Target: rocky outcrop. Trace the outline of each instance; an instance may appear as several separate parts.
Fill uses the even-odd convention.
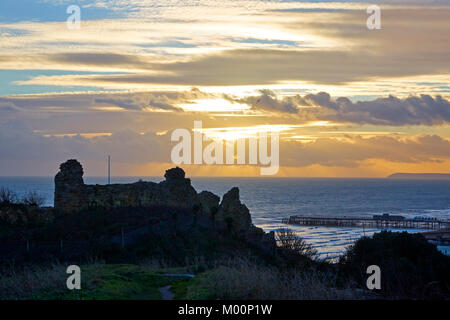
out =
[[[215,219],[215,217],[219,208],[220,201],[220,197],[219,197],[213,193],[208,191],[203,191],[198,195],[199,199],[203,213],[207,215],[213,219]]]
[[[251,217],[248,209],[245,205],[241,203],[239,195],[239,189],[236,187],[234,187],[224,195],[221,203],[218,210],[216,218],[217,223],[231,230],[239,232],[244,232],[248,231],[252,224],[251,221]]]
[[[167,170],[164,176],[166,180],[160,183],[159,185],[162,189],[164,193],[165,204],[170,206],[179,207],[183,207],[194,208],[195,206],[199,206],[199,201],[198,196],[196,191],[191,184],[191,180],[185,177],[185,173],[183,169],[178,167]]]
[[[253,224],[245,235],[245,238],[247,242],[270,254],[274,252],[277,246],[275,238],[275,234],[273,230],[267,234],[263,229],[255,227]]]
[[[240,200],[239,189],[235,186],[224,195],[215,218],[217,226],[231,233],[235,236],[243,239],[254,246],[264,251],[269,254],[273,253],[276,247],[275,235],[273,231],[269,233],[264,232],[264,230],[253,225],[251,220],[251,216],[249,210]]]

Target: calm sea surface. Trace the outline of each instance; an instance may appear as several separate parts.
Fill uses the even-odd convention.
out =
[[[291,215],[300,214],[328,216],[369,216],[382,213],[399,214],[407,217],[422,216],[450,219],[450,181],[370,179],[326,179],[294,178],[290,179],[264,178],[193,178],[192,182],[197,191],[207,190],[221,196],[232,187],[236,186],[240,188],[241,200],[250,210],[254,224],[267,230],[274,230],[285,226],[281,224],[281,219]],[[379,230],[371,229],[320,227],[310,227],[288,226],[296,231],[307,241],[317,248],[323,257],[334,257],[343,251],[345,247],[363,234],[370,235]],[[36,191],[45,196],[48,206],[53,205],[53,177],[0,177],[0,186],[8,187],[21,195],[29,191]],[[142,177],[118,177],[112,179],[112,183],[123,183],[134,182],[140,179],[149,181],[160,182],[162,178]],[[85,184],[106,184],[106,178],[85,178]]]

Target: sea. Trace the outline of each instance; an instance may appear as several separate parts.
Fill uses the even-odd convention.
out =
[[[404,216],[408,218],[419,217],[431,217],[441,219],[450,219],[450,180],[407,180],[385,179],[338,178],[207,178],[192,178],[192,184],[198,192],[207,190],[221,196],[233,187],[239,187],[241,200],[250,210],[253,223],[267,231],[275,231],[281,228],[288,228],[294,231],[307,242],[317,249],[321,258],[335,259],[345,251],[347,247],[362,236],[370,236],[381,230],[372,228],[367,229],[344,227],[287,226],[282,223],[282,219],[294,215],[364,217],[387,213]],[[53,177],[0,177],[0,187],[8,187],[20,196],[34,190],[45,197],[47,206],[53,206],[54,188]],[[111,183],[126,183],[135,182],[139,180],[158,182],[163,179],[154,177],[112,177]],[[85,177],[85,184],[106,184],[106,177]],[[419,232],[424,230],[407,229],[409,230],[394,229],[398,231]]]

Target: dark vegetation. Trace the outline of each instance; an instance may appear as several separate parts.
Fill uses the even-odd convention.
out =
[[[376,234],[371,238],[365,237],[358,240],[339,261],[342,273],[356,281],[360,286],[364,286],[367,278],[366,270],[369,265],[378,265],[381,270],[381,294],[390,298],[412,298],[419,299],[450,298],[450,257],[446,256],[441,253],[420,234],[414,234],[384,231]]]
[[[4,206],[6,205],[19,204],[23,204],[28,206],[37,207],[42,207],[45,202],[45,197],[34,191],[28,192],[20,199],[14,192],[7,188],[1,186],[0,191],[0,205]]]
[[[319,260],[316,250],[288,229],[278,230],[276,237],[278,247],[275,252],[267,252],[247,242],[237,234],[214,228],[214,215],[202,216],[197,208],[189,210],[162,206],[112,209],[92,208],[76,213],[64,214],[51,208],[40,208],[43,202],[39,194],[31,193],[20,199],[7,189],[0,189],[0,299],[161,299],[159,288],[170,285],[176,299],[437,299],[450,298],[450,258],[441,254],[419,234],[381,232],[373,237],[359,239],[336,264]],[[66,275],[65,268],[70,264],[81,265],[83,272],[83,289],[79,292],[69,292],[65,286]],[[366,268],[373,264],[381,267],[381,290],[369,291],[366,286]],[[165,273],[191,273],[197,275],[194,279],[166,277]]]
[[[16,194],[9,189],[7,188],[2,187],[1,189],[0,187],[0,204],[4,204],[3,205],[9,204],[16,203],[18,199]]]
[[[44,205],[46,199],[45,198],[45,197],[34,191],[30,191],[32,192],[28,192],[22,199],[22,201],[25,205],[33,207],[40,207]]]
[[[19,230],[22,231],[25,229],[42,226],[51,222],[54,216],[54,211],[50,208],[40,208],[46,202],[44,197],[35,192],[29,192],[20,198],[13,192],[7,188],[0,188],[0,239],[6,236],[11,237]]]

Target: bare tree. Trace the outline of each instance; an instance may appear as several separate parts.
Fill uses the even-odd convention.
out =
[[[17,202],[17,196],[13,191],[8,188],[4,187],[1,187],[0,190],[0,203],[6,204],[15,203]]]
[[[281,249],[293,253],[297,253],[301,255],[312,259],[316,258],[318,254],[316,249],[314,249],[311,245],[306,242],[293,231],[288,229],[281,229],[276,232],[276,239]]]
[[[27,205],[31,206],[40,207],[44,205],[46,200],[44,196],[41,195],[34,191],[30,191],[32,192],[29,192],[22,198],[22,202]]]

